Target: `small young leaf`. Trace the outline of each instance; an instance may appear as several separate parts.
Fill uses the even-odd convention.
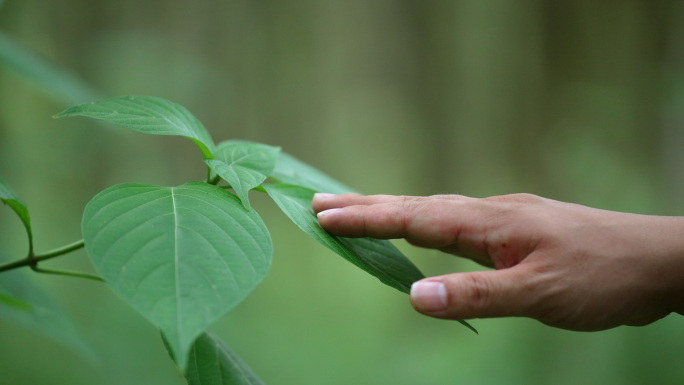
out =
[[[202,333],[195,341],[190,351],[189,362],[185,376],[189,385],[263,385],[263,383],[241,359],[234,353],[217,337],[208,333]],[[175,361],[172,351],[168,350],[168,343],[165,338],[165,345],[171,356]]]
[[[32,251],[33,239],[29,212],[26,204],[21,197],[18,196],[4,179],[0,176],[0,200],[12,208],[20,218],[26,229],[29,241],[29,247]]]
[[[215,146],[208,132],[201,123],[184,107],[161,98],[145,96],[125,96],[101,100],[96,102],[71,107],[53,117],[57,118],[75,116],[82,116],[94,118],[118,125],[138,132],[155,135],[164,135],[181,136],[193,140],[200,149],[205,158],[214,158]]]
[[[356,192],[356,191],[329,176],[313,167],[290,155],[284,152],[280,152],[275,168],[269,177],[279,182],[308,188],[317,192],[321,192],[338,194]]]
[[[238,198],[218,187],[200,182],[192,182],[178,187],[162,187],[139,184],[123,184],[106,189],[91,200],[85,210],[82,225],[86,249],[101,277],[124,299],[164,333],[182,369],[186,366],[188,350],[196,337],[214,321],[242,301],[265,277],[270,267],[273,250],[270,236],[260,217],[253,211],[244,210]]]
[[[342,238],[327,233],[320,225],[311,207],[311,202],[314,194],[313,190],[297,186],[280,184],[264,184],[264,188],[286,215],[306,233],[317,241],[386,284],[408,294],[412,283],[425,277],[420,271],[388,241],[369,238],[358,239]]]
[[[219,144],[215,155],[216,159],[204,159],[208,166],[231,185],[247,210],[250,209],[248,194],[249,190],[262,184],[269,173],[273,170],[278,156],[279,148],[253,142],[233,140],[235,141],[226,141]]]
[[[25,271],[13,270],[0,273],[0,317],[14,322],[34,332],[40,333],[78,354],[87,360],[94,361],[95,357],[93,351],[84,341],[61,306],[41,288],[32,282],[31,278]]]

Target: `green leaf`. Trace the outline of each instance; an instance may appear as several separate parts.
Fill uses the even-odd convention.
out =
[[[260,385],[264,384],[241,359],[236,355],[219,339],[215,336],[204,332],[195,342],[191,350],[189,364],[186,374],[186,378],[189,385]]]
[[[337,237],[326,232],[320,225],[316,216],[311,207],[311,202],[314,194],[313,190],[297,186],[280,184],[264,184],[264,188],[286,215],[306,233],[319,242],[341,256],[386,284],[406,293],[410,292],[410,287],[413,282],[424,278],[422,273],[388,241],[369,238],[354,239]]]
[[[68,104],[83,103],[101,98],[101,94],[74,74],[60,68],[29,48],[4,33],[0,31],[0,65],[9,69],[38,86],[49,95]]]
[[[248,198],[248,191],[263,183],[267,176],[274,169],[280,148],[253,142],[235,140],[222,142],[217,146],[216,159],[204,159],[208,166],[231,185],[247,210],[249,210],[250,206]]]
[[[6,319],[47,337],[76,353],[87,360],[94,361],[94,354],[91,348],[86,344],[61,306],[41,288],[34,283],[25,271],[15,270],[0,273],[0,318]]]
[[[213,322],[242,301],[265,277],[270,267],[273,250],[270,236],[260,217],[253,210],[245,211],[238,198],[218,187],[200,182],[192,182],[178,187],[163,187],[139,184],[123,184],[106,189],[91,200],[85,209],[82,226],[87,251],[101,277],[123,298],[163,332],[182,367],[186,364],[188,351],[195,338]]]
[[[29,211],[26,204],[20,196],[14,192],[7,182],[0,176],[0,200],[11,208],[20,218],[26,229],[29,241],[29,250],[33,250],[33,237],[31,228]]]
[[[356,192],[356,191],[309,165],[289,154],[282,152],[279,155],[275,168],[269,177],[279,182],[308,188],[317,192],[321,192],[338,194]]]
[[[81,116],[94,118],[118,125],[144,134],[180,136],[193,140],[200,149],[205,158],[214,158],[215,146],[208,132],[201,123],[184,107],[161,98],[145,96],[125,96],[101,100],[96,102],[71,107],[53,117],[58,118],[76,116]]]
[[[185,376],[189,385],[263,385],[263,383],[241,359],[234,353],[217,337],[209,333],[203,333],[195,341],[190,351],[189,361]],[[173,353],[168,348],[168,343],[165,339],[165,345],[171,357],[175,361]]]
[[[311,205],[314,194],[313,190],[297,186],[281,184],[265,184],[263,187],[285,214],[306,233],[320,243],[386,284],[408,294],[412,283],[425,277],[401,252],[388,241],[369,238],[345,238],[332,235],[326,232],[320,225]],[[457,321],[477,334],[477,330],[464,320]]]

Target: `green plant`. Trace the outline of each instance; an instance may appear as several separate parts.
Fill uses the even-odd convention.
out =
[[[233,140],[215,144],[202,124],[182,106],[156,97],[125,96],[72,107],[58,114],[56,118],[79,116],[94,118],[143,133],[187,137],[197,145],[207,166],[205,181],[194,181],[174,187],[127,183],[111,187],[97,194],[85,207],[82,222],[83,240],[43,254],[35,254],[28,206],[10,187],[6,181],[0,178],[0,199],[18,214],[28,233],[28,252],[25,258],[0,266],[0,273],[24,267],[40,272],[102,280],[150,322],[160,329],[169,353],[191,384],[253,384],[261,382],[217,337],[206,333],[208,327],[246,298],[268,273],[274,248],[267,227],[249,202],[249,190],[266,193],[291,220],[308,235],[389,286],[408,294],[411,283],[422,278],[422,273],[388,241],[372,239],[347,239],[328,234],[321,228],[311,207],[314,192],[345,193],[353,190],[275,147],[253,142]],[[99,275],[45,269],[40,265],[43,261],[66,254],[81,247],[85,248]],[[5,312],[21,322],[32,323],[30,314],[35,304],[0,285],[0,317]],[[467,322],[460,323],[474,330]]]

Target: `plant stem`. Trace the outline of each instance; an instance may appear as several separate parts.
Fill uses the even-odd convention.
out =
[[[0,272],[2,272],[15,269],[21,267],[27,266],[31,263],[26,259],[21,259],[23,260],[20,260],[2,265],[0,265]]]
[[[29,266],[35,269],[37,266],[38,262],[53,258],[81,248],[85,245],[83,239],[42,254],[34,255],[31,251],[26,258],[5,264],[0,266],[0,272],[11,270],[22,267]]]

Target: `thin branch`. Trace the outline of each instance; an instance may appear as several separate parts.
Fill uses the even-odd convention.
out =
[[[35,269],[38,263],[45,260],[57,257],[84,247],[84,240],[80,240],[69,244],[49,251],[41,254],[35,255],[31,253],[25,258],[20,260],[8,263],[0,266],[0,272],[11,270],[27,266],[30,266]]]

